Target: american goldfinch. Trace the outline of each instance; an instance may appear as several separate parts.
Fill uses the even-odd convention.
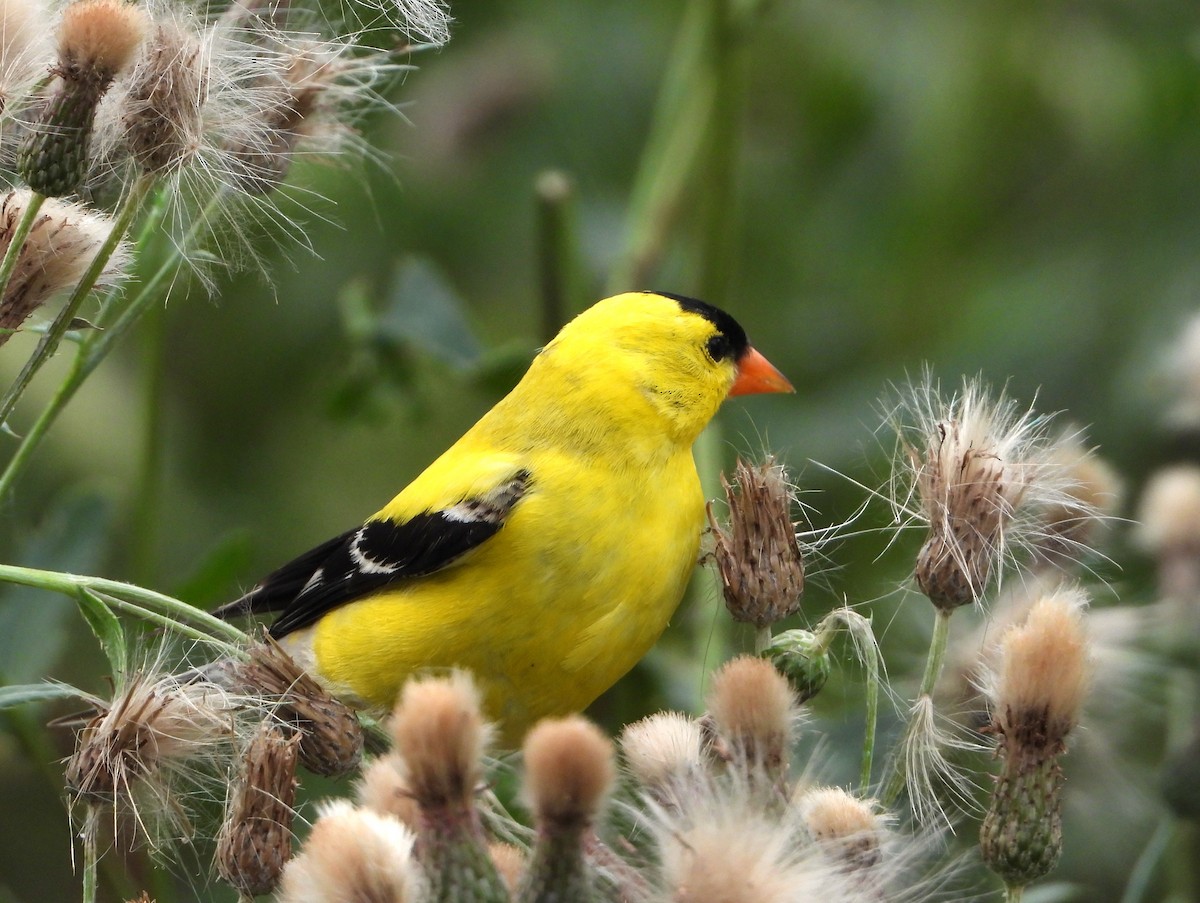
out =
[[[460,667],[472,671],[506,745],[514,745],[536,719],[582,710],[632,668],[660,636],[681,599],[697,556],[704,519],[704,502],[691,446],[728,395],[793,391],[789,382],[753,347],[733,317],[703,302],[671,294],[624,293],[599,302],[569,323],[540,351],[517,386],[386,506],[363,523],[301,555],[216,612],[222,617],[280,612],[269,630],[302,665],[347,703],[375,710],[390,708],[407,676],[423,668]]]

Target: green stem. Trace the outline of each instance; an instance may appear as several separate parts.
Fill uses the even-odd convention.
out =
[[[82,833],[83,849],[82,894],[82,903],[95,903],[97,895],[97,887],[98,865],[99,860],[97,838],[99,813],[97,808],[89,805]]]
[[[1168,817],[1162,820],[1139,856],[1131,872],[1123,894],[1119,903],[1141,903],[1148,898],[1154,878],[1165,855],[1170,847],[1174,831],[1174,820]]]
[[[32,191],[30,199],[17,223],[4,256],[0,263],[0,298],[4,295],[26,240],[36,220],[41,207],[46,199],[44,195]]]
[[[24,436],[17,450],[0,477],[0,500],[7,496],[37,447],[57,418],[89,375],[157,297],[158,289],[175,271],[192,239],[205,227],[212,212],[226,196],[224,191],[218,191],[183,238],[179,241],[151,279],[143,283],[114,323],[89,335],[77,353],[70,371],[50,401]],[[110,309],[112,297],[105,303],[102,313]]]
[[[912,717],[917,708],[916,703],[923,697],[932,697],[933,690],[942,672],[947,648],[949,632],[949,620],[954,610],[937,609],[933,632],[927,656],[925,668],[914,704],[910,709],[910,719],[906,727],[905,737],[914,730]],[[907,777],[905,760],[904,756],[895,756],[893,763],[894,770],[882,796],[883,805],[889,808],[896,802],[905,786]]]
[[[542,335],[545,342],[551,340],[575,309],[574,287],[575,283],[573,211],[572,205],[574,190],[570,180],[564,173],[556,170],[548,170],[540,175],[535,186],[538,226],[538,258],[540,290],[542,303]]]
[[[37,371],[54,354],[85,300],[92,290],[129,228],[155,183],[154,176],[144,175],[137,180],[123,201],[109,233],[65,304],[37,345],[34,352],[0,401],[0,423],[6,422]],[[0,284],[6,284],[7,278],[0,269]]]
[[[190,623],[207,631],[198,637],[210,642],[224,640],[234,644],[242,644],[248,641],[247,635],[236,627],[184,602],[146,588],[104,578],[85,576],[0,564],[0,581],[57,592],[74,597],[81,590],[89,591],[103,597],[112,597],[114,602],[126,607],[131,604],[141,610],[170,618],[168,625]]]
[[[937,614],[932,635],[924,672],[917,696],[931,696],[943,669],[948,642],[949,630],[949,623],[952,610],[937,609]]]
[[[143,381],[142,404],[143,414],[142,443],[132,516],[130,561],[133,579],[141,583],[154,583],[158,536],[156,525],[160,499],[163,437],[163,420],[162,413],[164,390],[166,316],[163,307],[157,306],[147,312],[143,320]]]
[[[756,628],[754,639],[754,654],[759,657],[771,643],[772,635],[771,625]]]
[[[1023,895],[1024,887],[1006,885],[1005,892],[1005,897],[1006,903],[1021,903]]]

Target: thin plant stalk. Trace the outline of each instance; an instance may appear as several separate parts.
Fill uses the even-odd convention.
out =
[[[99,824],[99,812],[97,808],[89,806],[85,819],[83,833],[82,903],[96,903],[98,870],[99,857],[97,839],[97,832]]]
[[[236,627],[184,602],[146,588],[109,579],[0,564],[0,582],[10,583],[57,592],[73,597],[82,592],[89,592],[108,603],[111,596],[113,606],[135,606],[146,612],[165,616],[171,621],[163,626],[190,623],[204,629],[204,633],[196,638],[236,645],[244,644],[248,639],[247,635]]]
[[[1006,903],[1021,903],[1023,896],[1024,887],[1014,886],[1006,886],[1005,893],[1005,897]]]
[[[535,186],[538,230],[538,264],[542,311],[542,336],[545,343],[551,339],[576,310],[576,243],[574,223],[574,189],[567,175],[554,169],[540,175]]]
[[[121,204],[111,230],[65,304],[40,340],[34,352],[0,401],[0,423],[6,422],[38,370],[54,354],[83,304],[155,185],[157,178],[149,173],[138,178]],[[0,294],[7,283],[7,277],[0,271]],[[15,235],[10,250],[18,244]],[[34,198],[40,204],[41,196],[35,194]],[[32,200],[29,209],[35,208]]]
[[[921,683],[914,701],[919,701],[922,697],[931,696],[944,665],[948,642],[950,617],[953,610],[937,609],[934,626]],[[905,761],[903,757],[895,757],[894,771],[881,800],[886,807],[891,807],[899,797],[906,783]],[[914,728],[911,719],[906,728],[906,733]]]
[[[772,636],[772,631],[770,625],[755,628],[754,643],[754,655],[761,656],[771,642]]]
[[[25,207],[21,217],[17,224],[5,254],[0,263],[0,298],[4,294],[26,240],[36,220],[41,207],[46,199],[45,195],[32,191],[29,202]],[[0,417],[0,423],[5,419]]]
[[[142,284],[117,319],[101,331],[93,332],[84,340],[69,372],[49,402],[26,433],[0,477],[0,500],[8,495],[43,438],[85,380],[142,314],[158,297],[158,290],[177,269],[190,242],[207,224],[210,216],[226,195],[223,190],[217,192],[185,236],[177,243],[151,279]],[[115,293],[107,299],[102,307],[102,317],[112,306]]]

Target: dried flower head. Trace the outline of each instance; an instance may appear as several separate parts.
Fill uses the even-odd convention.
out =
[[[804,565],[791,516],[792,490],[785,469],[770,456],[760,465],[752,465],[739,458],[735,468],[735,485],[731,486],[722,474],[722,481],[730,511],[730,530],[725,530],[714,516],[710,502],[708,516],[716,541],[714,555],[721,577],[726,604],[734,619],[763,627],[773,624],[799,610],[804,584]]]
[[[420,824],[418,807],[404,779],[405,766],[402,758],[398,754],[393,753],[380,757],[371,762],[355,786],[356,800],[361,807],[396,818],[416,832]]]
[[[74,798],[91,806],[110,805],[115,814],[127,814],[149,842],[156,843],[168,836],[190,836],[192,829],[189,801],[214,789],[233,757],[236,746],[236,714],[241,704],[220,687],[201,681],[185,682],[176,677],[142,671],[125,680],[121,692],[78,734],[76,750],[66,764],[66,784]]]
[[[841,788],[834,787],[811,788],[802,794],[798,801],[801,817],[810,835],[831,859],[849,871],[860,871],[870,869],[880,864],[885,836],[885,828],[882,818],[875,812],[875,801],[859,799]]]
[[[1001,641],[1000,665],[988,680],[987,690],[994,706],[990,731],[996,735],[1002,767],[979,837],[984,862],[1011,887],[1022,887],[1048,873],[1056,865],[1062,849],[1061,802],[1063,779],[1058,759],[1065,750],[1065,738],[1077,721],[1088,679],[1088,645],[1083,624],[1086,596],[1079,590],[1061,589],[1035,602],[1024,623],[1008,630]]]
[[[595,725],[580,716],[569,716],[562,719],[547,719],[538,723],[527,735],[523,747],[526,772],[526,789],[539,823],[587,824],[592,820],[615,777],[613,744]]]
[[[892,479],[896,518],[926,524],[929,534],[918,555],[915,576],[920,588],[938,608],[947,611],[978,600],[998,573],[1003,562],[1018,549],[1029,548],[1042,525],[1047,507],[1079,505],[1067,490],[1069,481],[1051,459],[1052,444],[1047,433],[1048,418],[1020,408],[1002,393],[993,399],[984,385],[965,379],[960,393],[943,400],[938,385],[929,377],[891,412],[900,450],[900,465]]]
[[[161,21],[155,25],[121,93],[119,101],[122,132],[132,157],[145,172],[171,173],[186,165],[201,146],[204,127],[203,109],[208,89],[208,56],[200,33],[178,21]]]
[[[373,903],[409,903],[425,899],[422,875],[413,855],[415,835],[397,820],[355,807],[346,800],[326,804],[299,854],[285,867],[277,900],[281,903],[334,903],[338,901],[369,901]]]
[[[430,881],[432,899],[505,900],[507,892],[488,853],[475,796],[482,777],[482,758],[492,731],[482,718],[479,691],[466,672],[454,672],[448,677],[411,678],[403,687],[390,726],[395,746],[405,763],[404,779],[420,809],[419,855]]]
[[[1088,644],[1083,622],[1083,613],[1087,605],[1087,596],[1081,589],[1063,587],[1049,593],[1034,603],[1023,623],[1009,629],[1000,641],[1000,661],[996,670],[985,679],[985,688],[993,704],[993,727],[1004,743],[1061,751],[1067,735],[1077,722],[1089,679]]]
[[[0,115],[12,112],[13,107],[24,101],[47,70],[53,55],[50,30],[47,26],[50,16],[49,6],[40,0],[5,0],[0,5]]]
[[[472,679],[464,672],[456,672],[447,678],[413,678],[404,685],[390,726],[396,749],[406,764],[406,779],[414,796],[422,807],[472,800],[482,777],[482,758],[492,735],[492,728],[483,721],[479,693]]]
[[[285,865],[291,857],[291,832],[297,783],[295,777],[298,753],[299,737],[273,724],[264,723],[247,748],[243,758],[241,776],[234,788],[227,814],[218,837],[216,860],[220,876],[244,896],[265,895],[275,890]]]
[[[240,686],[276,706],[278,716],[296,729],[301,735],[299,753],[302,764],[315,773],[332,777],[347,774],[358,766],[363,748],[363,731],[355,713],[333,697],[299,666],[275,640],[268,638],[250,647],[248,660],[235,665],[236,680]]]
[[[683,714],[669,712],[654,714],[625,728],[620,739],[620,746],[629,770],[654,801],[660,805],[671,805],[672,800],[700,778],[704,771],[702,730],[697,722]]]
[[[1058,503],[1050,502],[1043,509],[1041,529],[1034,536],[1034,553],[1038,561],[1061,567],[1076,561],[1094,545],[1097,531],[1106,519],[1117,515],[1123,496],[1120,478],[1109,464],[1099,457],[1095,450],[1084,446],[1080,432],[1069,432],[1057,437],[1049,452],[1048,465],[1060,472],[1063,485],[1063,497]]]
[[[585,859],[585,841],[602,800],[615,778],[613,743],[597,728],[579,715],[561,719],[548,719],[540,722],[528,733],[523,746],[526,772],[525,791],[533,807],[538,831],[536,843],[518,895],[522,900],[588,900],[594,898],[596,879]]]
[[[785,778],[790,764],[790,748],[799,718],[794,696],[787,681],[769,662],[748,655],[728,661],[715,675],[706,698],[708,709],[730,761],[738,768],[752,774],[760,772],[777,784]]]
[[[502,879],[511,897],[515,899],[521,884],[527,865],[527,857],[523,850],[512,844],[500,842],[490,842],[488,846],[488,852],[498,873]]]
[[[84,180],[90,155],[92,136],[97,106],[119,72],[129,65],[145,34],[146,16],[139,8],[122,0],[80,0],[63,13],[58,36],[58,59],[54,69],[55,80],[45,104],[37,113],[19,152],[18,170],[30,188],[45,196],[63,196],[75,192]]]
[[[659,850],[666,889],[664,898],[680,903],[781,903],[798,900],[825,900],[854,901],[865,900],[837,868],[830,867],[818,851],[801,843],[802,828],[788,820],[771,816],[749,797],[736,793],[695,794],[684,811],[675,813],[661,812],[652,826]]]
[[[53,295],[71,288],[79,281],[111,231],[111,221],[105,216],[73,203],[47,198],[41,206],[17,259],[12,275],[0,301],[0,346],[4,343],[39,306]],[[0,256],[7,251],[19,222],[31,200],[31,191],[20,189],[11,191],[0,200]],[[111,285],[128,262],[128,247],[123,242],[106,265],[99,280],[100,285]]]

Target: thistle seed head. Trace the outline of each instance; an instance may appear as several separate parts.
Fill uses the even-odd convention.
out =
[[[1121,480],[1111,466],[1092,449],[1085,446],[1079,432],[1065,434],[1056,439],[1049,451],[1048,464],[1061,473],[1064,491],[1062,501],[1048,503],[1043,509],[1041,529],[1034,535],[1034,553],[1037,560],[1060,568],[1075,562],[1094,546],[1097,532],[1107,519],[1116,516],[1123,499]]]
[[[620,746],[627,766],[641,786],[657,804],[664,806],[673,805],[676,797],[701,778],[705,769],[703,758],[703,733],[699,724],[683,714],[670,712],[654,714],[625,728],[620,739]]]
[[[1083,620],[1088,597],[1081,589],[1064,587],[1048,593],[1034,603],[1023,623],[1009,629],[1001,639],[999,661],[995,671],[985,677],[985,689],[992,703],[993,713],[992,729],[998,735],[1002,748],[1015,754],[1032,749],[1041,757],[1057,755],[1064,749],[1066,737],[1076,724],[1090,677],[1089,647]]]
[[[891,481],[897,520],[923,523],[929,532],[916,560],[915,577],[920,590],[945,612],[978,600],[1016,550],[1030,548],[1043,524],[1047,506],[1079,505],[1067,490],[1069,479],[1050,460],[1052,444],[1047,434],[1048,419],[1028,410],[1023,412],[1002,393],[993,400],[985,385],[966,379],[961,392],[945,401],[931,376],[898,403],[890,415],[897,435],[900,461]]]
[[[367,810],[357,809],[347,801],[341,800],[321,806],[321,813],[300,853],[285,866],[277,900],[281,903],[329,903],[333,901],[369,901],[373,903],[411,903],[425,899],[423,877],[413,855],[415,835],[397,820]]]
[[[728,661],[714,676],[707,698],[708,710],[733,766],[752,776],[761,773],[776,784],[781,784],[789,770],[791,745],[799,719],[795,698],[787,681],[769,662],[748,655]]]
[[[64,11],[58,33],[58,76],[69,81],[110,83],[113,78],[130,64],[146,32],[147,18],[140,8],[123,0],[79,0]]]
[[[298,731],[301,737],[299,753],[301,763],[313,773],[336,778],[358,768],[363,747],[363,731],[355,712],[333,697],[296,663],[275,640],[268,638],[249,648],[249,658],[235,666],[237,681],[250,692],[276,705],[278,716]]]
[[[203,109],[208,89],[208,60],[200,35],[178,22],[165,21],[156,23],[120,97],[120,120],[125,141],[133,158],[143,171],[155,173],[171,173],[186,165],[200,147],[204,128]]]
[[[291,857],[291,832],[297,783],[295,778],[299,737],[269,723],[262,726],[247,748],[243,758],[241,777],[235,787],[226,817],[218,837],[216,860],[220,876],[241,894],[248,896],[265,895],[275,890],[285,865]]]
[[[397,753],[390,753],[372,761],[355,786],[355,797],[360,807],[396,818],[415,832],[420,828],[420,813],[416,802],[404,778],[405,766],[403,759]]]
[[[886,826],[876,812],[873,800],[861,800],[838,787],[808,789],[798,800],[801,817],[809,833],[829,858],[850,872],[872,869],[881,863]]]
[[[40,305],[55,294],[70,289],[78,282],[111,231],[111,221],[104,215],[92,212],[78,204],[48,198],[43,203],[18,257],[13,273],[0,301],[0,346],[4,343]],[[7,251],[16,227],[31,199],[31,191],[19,189],[8,192],[0,202],[0,257]],[[129,257],[128,246],[122,243],[104,268],[99,281],[100,286],[111,286],[127,264]]]
[[[804,584],[804,565],[791,516],[792,490],[783,467],[769,457],[762,464],[752,465],[739,458],[735,468],[735,482],[733,486],[721,475],[730,513],[730,529],[724,529],[708,505],[708,517],[716,542],[713,554],[720,574],[726,604],[734,619],[763,627],[773,624],[799,610]]]
[[[40,0],[5,0],[0,5],[0,114],[9,113],[27,99],[36,84],[43,76],[52,62],[53,54],[50,29],[48,23],[51,14],[48,6]]]
[[[482,777],[482,758],[492,735],[492,728],[483,721],[480,696],[472,679],[464,672],[456,672],[447,678],[411,678],[403,688],[390,725],[395,746],[406,766],[405,780],[422,809],[440,807],[452,804],[470,806]]]
[[[580,716],[569,716],[562,719],[547,719],[540,722],[526,736],[523,749],[526,774],[525,788],[540,825],[586,825],[592,822],[615,777],[613,744],[596,726]]]

